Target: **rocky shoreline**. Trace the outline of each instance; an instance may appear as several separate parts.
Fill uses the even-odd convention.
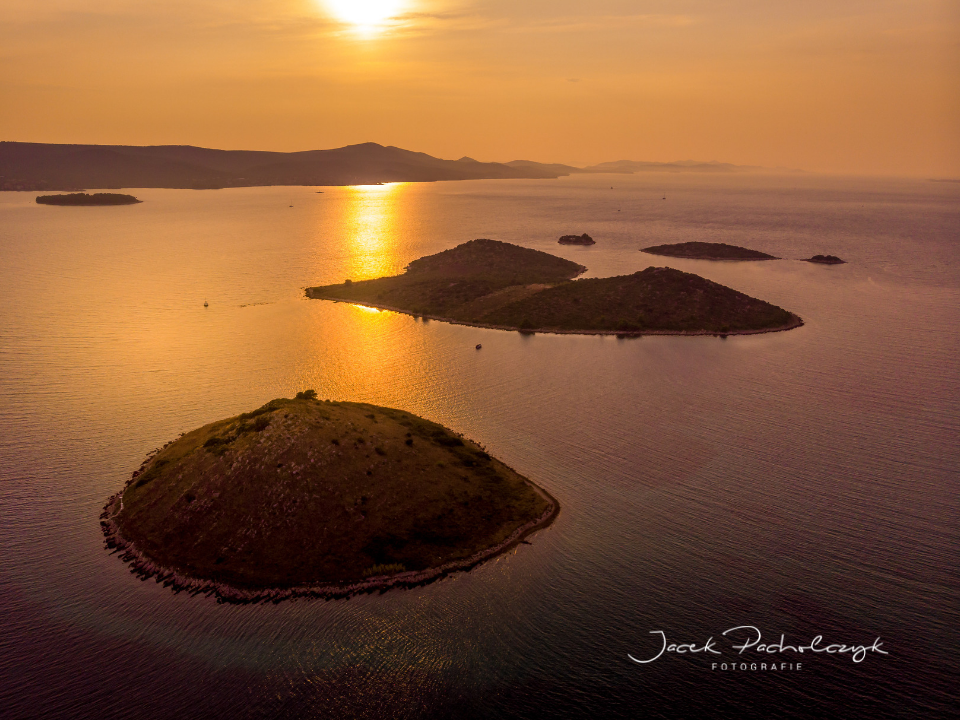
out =
[[[142,553],[121,534],[116,518],[122,507],[122,494],[143,471],[159,449],[147,456],[138,470],[134,471],[122,490],[108,499],[100,516],[100,522],[106,548],[115,553],[130,566],[130,572],[144,581],[151,578],[176,592],[187,592],[192,595],[214,596],[218,603],[242,604],[275,603],[295,598],[342,599],[358,595],[385,591],[392,588],[411,588],[429,584],[456,572],[466,571],[521,544],[527,536],[550,525],[559,514],[560,504],[547,492],[530,481],[530,486],[551,504],[549,508],[539,517],[519,527],[502,542],[464,559],[446,563],[440,566],[419,571],[408,571],[392,575],[371,577],[357,582],[281,588],[239,588],[226,583],[188,576],[158,564]]]
[[[517,332],[525,334],[592,335],[611,335],[620,338],[650,336],[703,336],[726,337],[730,335],[751,335],[785,331],[803,327],[804,321],[798,316],[791,313],[792,321],[782,326],[752,330],[732,330],[724,332],[708,330],[638,330],[634,331],[608,330],[567,330],[532,328],[524,328],[468,322],[440,316],[414,313],[392,306],[341,298],[312,296],[307,287],[306,294],[308,298],[325,300],[335,303],[342,303],[400,313],[414,317],[470,327]]]

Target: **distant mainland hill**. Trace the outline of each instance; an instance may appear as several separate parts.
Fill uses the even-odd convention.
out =
[[[188,146],[135,146],[25,143],[4,141],[0,143],[0,190],[75,190],[87,188],[188,188],[197,189],[281,185],[350,185],[395,182],[427,182],[448,180],[550,178],[580,173],[691,172],[728,173],[761,169],[724,163],[687,161],[672,163],[618,161],[580,168],[568,165],[518,160],[506,163],[482,162],[466,157],[454,161],[371,142],[334,149],[284,153],[280,152],[211,149]]]

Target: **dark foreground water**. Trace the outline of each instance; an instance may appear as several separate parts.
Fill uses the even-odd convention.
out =
[[[30,194],[0,193],[0,714],[12,718],[758,717],[946,717],[956,697],[960,616],[960,187],[946,183],[757,177],[601,176],[550,181],[476,182],[359,188],[136,191],[143,205],[112,208],[38,207]],[[97,514],[147,452],[186,430],[309,387],[324,396],[405,408],[463,432],[555,494],[563,508],[557,523],[508,556],[430,586],[341,601],[234,607],[142,582],[103,549]],[[410,260],[476,237],[503,239],[573,258],[601,277],[664,264],[703,275],[796,312],[807,322],[800,330],[754,337],[618,339],[518,334],[466,328],[302,298],[302,287],[397,272]],[[759,263],[677,261],[638,253],[642,246],[688,239],[739,243],[786,259]],[[786,645],[884,643],[858,663],[849,655],[736,652],[722,632],[745,624]],[[673,642],[702,644],[712,636],[719,655],[670,653],[644,665],[660,649],[659,629]],[[599,242],[592,248],[558,246],[558,235],[589,231]],[[796,261],[816,253],[838,254],[850,264],[830,268]]]

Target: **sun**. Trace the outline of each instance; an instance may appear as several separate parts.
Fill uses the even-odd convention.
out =
[[[407,4],[407,0],[323,0],[332,15],[343,22],[352,25],[359,30],[372,31],[383,25],[386,21],[400,13]]]

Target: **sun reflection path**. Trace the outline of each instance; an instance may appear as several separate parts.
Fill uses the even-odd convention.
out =
[[[347,193],[343,220],[347,233],[348,247],[351,257],[348,269],[350,279],[359,280],[381,277],[398,273],[399,259],[399,205],[405,183],[392,183],[381,185],[362,185],[343,188]]]

